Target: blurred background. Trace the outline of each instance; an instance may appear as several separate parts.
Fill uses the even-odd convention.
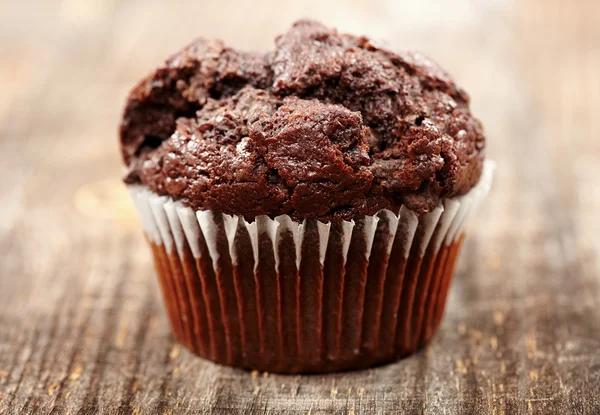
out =
[[[553,179],[540,171],[535,161],[541,160],[553,167],[557,157],[563,160],[563,167],[591,186],[587,169],[594,169],[595,157],[600,151],[599,85],[600,57],[600,6],[596,0],[566,2],[561,0],[481,0],[433,1],[351,0],[343,2],[312,0],[298,2],[274,0],[217,2],[213,1],[105,0],[25,0],[17,2],[0,1],[0,87],[0,140],[2,188],[0,195],[6,225],[22,205],[22,197],[31,196],[25,184],[33,178],[45,181],[35,185],[39,201],[72,195],[78,186],[98,180],[117,180],[120,170],[116,132],[126,93],[143,76],[169,55],[196,37],[220,38],[233,47],[257,51],[272,47],[274,38],[299,17],[313,17],[344,31],[368,35],[396,49],[419,49],[435,59],[471,94],[473,111],[485,124],[488,137],[488,154],[502,163],[518,154],[531,156],[530,163],[519,163],[518,170],[535,165],[534,175],[551,188]],[[500,169],[495,204],[511,202],[500,198],[504,188],[518,179],[517,169]],[[114,215],[107,211],[93,214]]]
[[[461,346],[493,342],[493,349],[480,350],[480,365],[464,366],[464,382],[478,378],[485,394],[499,378],[515,399],[535,392],[549,396],[594,390],[576,375],[588,373],[596,383],[600,377],[599,268],[596,260],[600,251],[600,111],[600,2],[596,0],[456,0],[398,1],[394,0],[300,1],[268,0],[188,1],[122,0],[0,0],[0,307],[0,369],[23,363],[15,345],[32,345],[29,361],[43,376],[23,386],[17,372],[0,372],[0,390],[7,385],[7,396],[30,393],[52,384],[52,373],[66,373],[73,364],[62,358],[48,364],[33,342],[40,329],[48,349],[74,354],[82,337],[100,351],[106,341],[117,346],[102,355],[109,370],[129,364],[129,352],[142,327],[149,345],[137,350],[149,361],[160,360],[153,354],[172,346],[151,270],[151,264],[135,214],[122,184],[117,131],[127,91],[166,57],[196,37],[218,38],[239,49],[263,50],[298,17],[312,17],[346,32],[369,35],[395,49],[419,49],[442,65],[472,97],[472,112],[483,121],[488,139],[487,155],[499,164],[494,187],[477,218],[463,254],[457,283],[453,289],[444,326],[431,347],[446,350],[453,356],[467,353]],[[450,397],[459,392],[442,384],[437,391]],[[559,375],[546,377],[548,360]]]
[[[68,250],[76,237],[105,235],[108,227],[138,231],[137,221],[120,180],[121,164],[119,156],[117,130],[128,89],[163,60],[196,37],[219,38],[235,48],[261,50],[273,47],[273,39],[299,17],[311,17],[347,32],[367,35],[397,49],[419,49],[443,65],[471,95],[473,112],[484,122],[488,140],[488,156],[499,163],[494,191],[479,218],[485,218],[486,238],[512,238],[523,249],[533,246],[525,240],[546,227],[546,219],[568,221],[567,227],[577,227],[578,243],[599,248],[600,229],[594,215],[600,204],[600,183],[597,179],[600,149],[600,1],[517,0],[395,1],[389,0],[309,1],[183,1],[169,2],[154,0],[0,0],[0,214],[0,237],[6,237],[16,223],[29,227],[27,245],[40,244],[45,252]],[[507,228],[522,235],[506,234]]]

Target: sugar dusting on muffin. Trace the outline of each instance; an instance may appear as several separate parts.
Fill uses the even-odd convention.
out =
[[[299,21],[286,33],[276,39],[275,50],[264,54],[238,52],[219,41],[198,40],[175,55],[133,89],[127,102],[121,127],[122,154],[127,167],[126,183],[143,183],[158,194],[167,194],[196,209],[208,209],[252,218],[263,213],[272,216],[288,214],[297,219],[314,217],[324,220],[374,214],[382,208],[397,210],[402,204],[418,213],[425,213],[438,206],[442,198],[465,194],[477,183],[482,171],[485,141],[481,124],[470,114],[468,97],[440,67],[416,52],[393,52],[375,47],[368,38],[342,34],[313,21]]]

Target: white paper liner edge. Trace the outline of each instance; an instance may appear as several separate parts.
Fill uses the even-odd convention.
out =
[[[390,243],[386,247],[388,255],[395,243],[403,243],[403,256],[408,257],[419,222],[423,224],[419,251],[422,256],[430,245],[436,254],[443,243],[449,245],[460,237],[482,201],[488,193],[491,186],[495,163],[486,160],[479,183],[464,196],[445,200],[444,203],[420,219],[416,214],[403,206],[397,215],[388,210],[383,210],[374,216],[366,216],[362,218],[363,227],[356,227],[355,221],[342,221],[342,254],[345,265],[353,233],[362,228],[366,243],[366,258],[370,256],[379,221],[383,216],[387,219]],[[217,240],[219,222],[212,211],[196,211],[177,202],[166,196],[158,196],[143,186],[135,185],[128,188],[140,216],[141,223],[150,241],[159,245],[164,244],[169,253],[175,247],[182,257],[186,239],[195,258],[200,258],[201,252],[199,241],[200,232],[203,236],[216,271],[219,258]],[[281,215],[273,219],[263,215],[259,216],[251,223],[240,217],[223,214],[222,221],[228,244],[229,251],[233,265],[238,265],[238,257],[235,246],[235,240],[240,227],[245,226],[252,244],[256,270],[259,262],[259,239],[265,233],[271,242],[277,267],[281,261],[277,247],[285,232],[289,231],[292,236],[295,246],[297,270],[300,266],[302,246],[307,221],[299,223],[287,215]],[[331,223],[316,222],[319,238],[319,262],[324,265],[331,228]],[[396,234],[402,222],[405,233],[401,236],[405,241],[396,241]]]

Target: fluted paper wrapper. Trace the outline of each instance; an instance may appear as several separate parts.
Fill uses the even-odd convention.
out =
[[[394,360],[417,350],[432,337],[440,323],[447,295],[466,226],[490,187],[493,169],[492,163],[486,163],[480,182],[465,196],[445,200],[441,206],[421,217],[403,207],[396,213],[384,209],[374,216],[362,216],[350,221],[333,221],[325,223],[310,218],[298,223],[286,215],[276,217],[258,216],[250,223],[243,218],[207,211],[195,211],[165,196],[159,196],[142,186],[129,187],[151,247],[170,322],[177,340],[198,355],[223,364],[276,372],[323,372],[366,367]]]

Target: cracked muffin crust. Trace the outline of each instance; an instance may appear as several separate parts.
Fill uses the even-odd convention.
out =
[[[156,193],[170,196],[195,209],[241,215],[251,220],[258,215],[274,216],[287,214],[295,218],[350,219],[358,215],[372,215],[384,208],[396,211],[403,205],[421,215],[437,207],[443,198],[465,194],[478,182],[482,170],[485,142],[482,127],[469,111],[469,98],[439,66],[417,52],[394,52],[376,47],[368,38],[339,33],[318,23],[304,20],[294,24],[288,32],[276,38],[275,50],[262,54],[235,51],[219,41],[198,40],[173,56],[135,87],[128,98],[120,130],[122,154],[127,170],[124,180],[129,184],[142,183]]]

